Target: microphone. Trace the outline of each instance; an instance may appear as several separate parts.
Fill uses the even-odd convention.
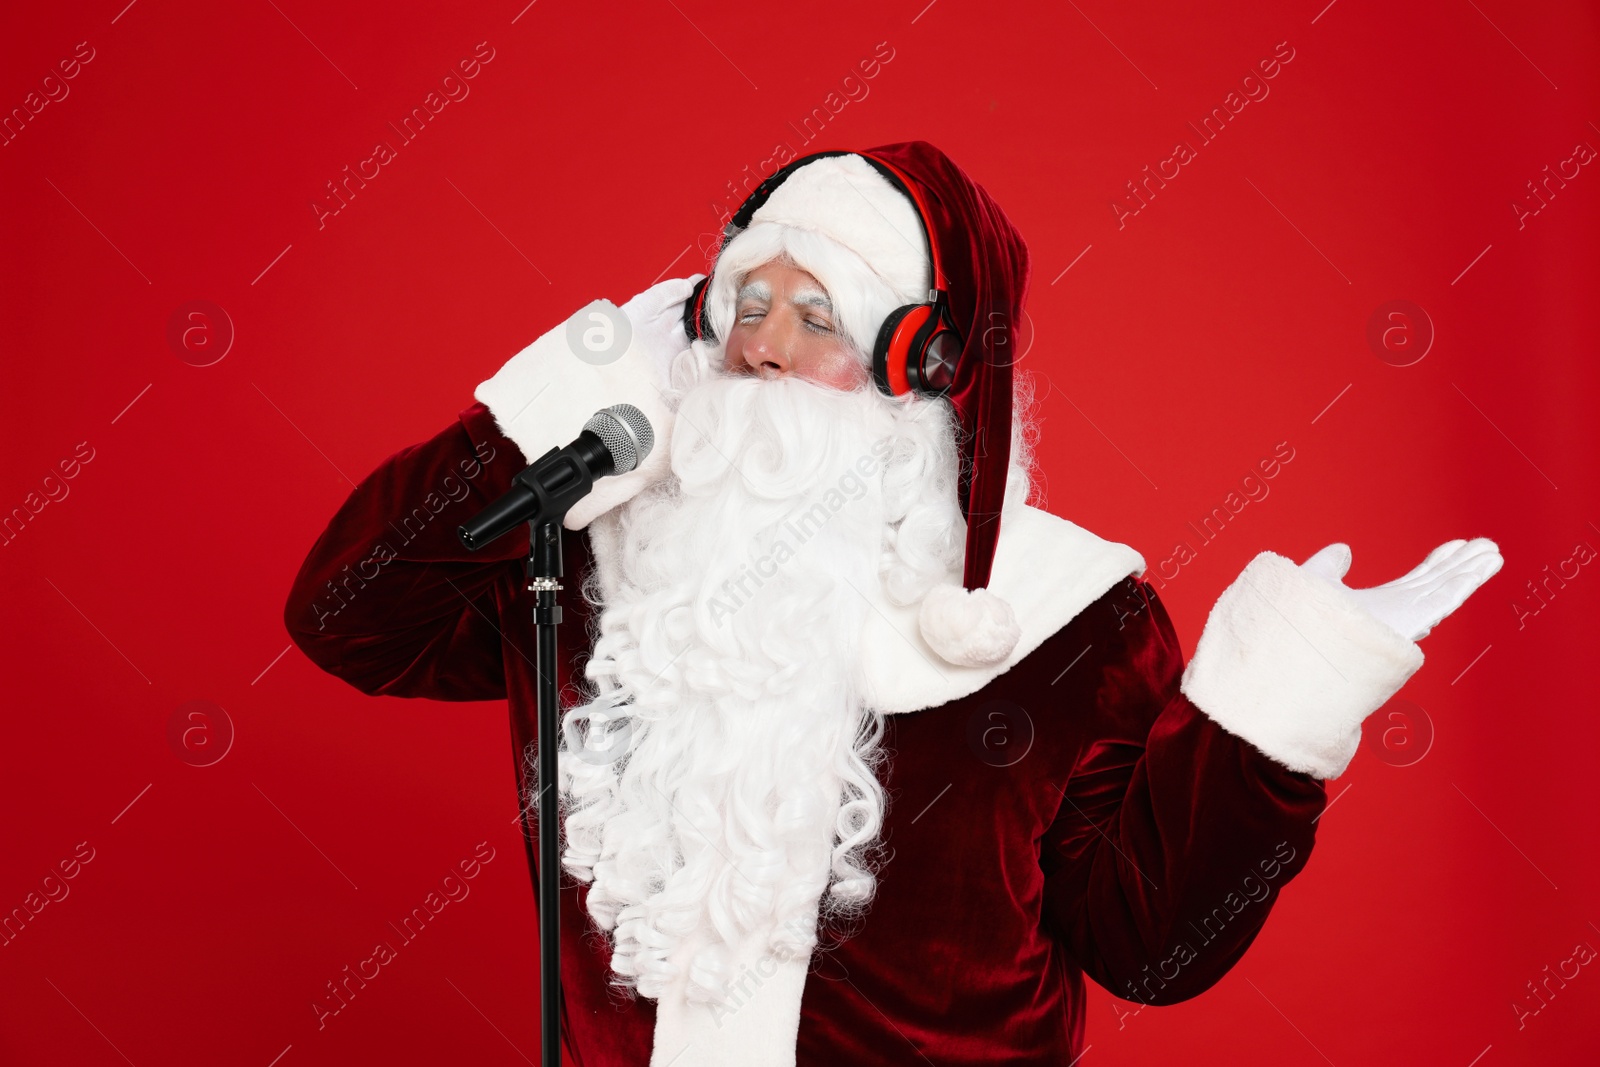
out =
[[[569,509],[592,490],[595,480],[603,476],[627,473],[637,468],[653,449],[654,435],[648,419],[636,406],[622,403],[600,410],[588,420],[579,436],[569,446],[551,449],[515,477],[512,488],[458,529],[458,538],[468,551],[478,550],[524,521],[537,523],[562,520]]]

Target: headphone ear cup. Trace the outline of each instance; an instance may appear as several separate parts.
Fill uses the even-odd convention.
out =
[[[953,386],[957,364],[962,354],[963,341],[953,322],[948,308],[942,300],[930,307],[930,314],[918,327],[906,350],[907,377],[912,390],[923,396],[938,397],[946,395]]]
[[[683,314],[683,326],[686,337],[691,341],[701,340],[711,344],[715,341],[709,322],[706,301],[708,286],[712,276],[708,275],[698,282],[685,302]]]
[[[906,391],[908,384],[905,380],[904,369],[906,365],[903,350],[896,359],[891,351],[897,330],[907,315],[925,305],[912,304],[901,306],[890,313],[883,322],[875,340],[872,365],[873,378],[880,391],[889,396],[895,396]],[[895,368],[895,373],[891,373],[891,367]]]

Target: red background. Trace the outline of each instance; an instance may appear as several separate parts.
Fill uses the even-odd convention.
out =
[[[1211,602],[1256,551],[1303,557],[1333,539],[1354,545],[1353,585],[1390,580],[1448,537],[1494,537],[1506,568],[1424,643],[1428,664],[1404,692],[1434,723],[1433,747],[1413,766],[1366,749],[1335,783],[1314,858],[1235,971],[1199,1000],[1118,1018],[1123,1003],[1092,990],[1085,1064],[1531,1064],[1595,1062],[1600,975],[1586,967],[1520,1028],[1513,1003],[1582,941],[1600,948],[1592,660],[1600,576],[1585,567],[1520,626],[1514,600],[1583,541],[1600,548],[1594,416],[1600,173],[1588,165],[1520,228],[1512,203],[1581,141],[1600,147],[1593,6],[1465,2],[1118,6],[1101,1],[1020,8],[967,0],[767,7],[714,0],[619,5],[200,3],[113,0],[81,6],[11,5],[0,19],[0,106],[10,113],[85,39],[95,56],[0,152],[5,258],[0,510],[22,506],[81,441],[95,457],[0,550],[6,728],[0,909],[17,907],[85,840],[95,856],[0,952],[0,1062],[21,1064],[518,1063],[538,1057],[534,913],[516,825],[504,706],[367,699],[286,650],[280,608],[296,566],[351,486],[385,456],[442,428],[502,361],[597,295],[620,302],[658,277],[698,270],[728,183],[786,142],[797,150],[923,138],[938,144],[990,189],[1031,242],[1036,340],[1023,365],[1040,376],[1048,507],[1159,562],[1281,440],[1296,457],[1162,592],[1191,651]],[[319,1033],[310,1003],[483,840],[496,850],[471,889]],[[310,203],[483,40],[495,51],[469,88],[320,230]],[[1109,204],[1285,40],[1295,59],[1123,229]],[[1420,363],[1389,366],[1365,340],[1373,310],[1398,298],[1425,308],[1437,337]],[[202,298],[226,309],[238,336],[220,363],[190,366],[165,336],[178,306]],[[192,699],[223,707],[237,734],[220,763],[192,767],[168,741],[168,720]],[[894,56],[809,146],[788,125],[819,105],[883,41]]]

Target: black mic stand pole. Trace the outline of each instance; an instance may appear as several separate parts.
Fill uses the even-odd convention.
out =
[[[557,679],[557,626],[563,617],[557,599],[563,574],[561,521],[551,521],[529,521],[530,553],[526,569],[529,591],[535,593],[534,618],[536,635],[538,787],[538,859],[535,865],[525,807],[522,816],[524,839],[534,880],[539,922],[541,1059],[543,1067],[561,1067],[561,1031],[562,999],[560,967],[558,780],[559,701]]]
[[[560,969],[560,854],[557,818],[560,801],[558,755],[560,732],[557,626],[562,618],[557,598],[563,573],[562,524],[566,511],[592,489],[595,478],[632,471],[653,448],[654,434],[646,417],[632,405],[617,404],[596,413],[572,445],[552,449],[516,476],[509,490],[457,530],[462,546],[473,552],[525,520],[529,524],[530,550],[526,570],[529,591],[534,593],[537,686],[535,738],[512,702],[511,725],[518,783],[526,791],[526,748],[536,741],[538,749],[535,802],[538,812],[538,857],[536,861],[524,798],[519,795],[519,814],[539,916],[542,1067],[561,1067],[563,1008]]]

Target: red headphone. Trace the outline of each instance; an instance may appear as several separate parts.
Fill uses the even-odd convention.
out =
[[[901,306],[888,315],[877,334],[872,358],[873,376],[878,388],[890,397],[911,393],[931,397],[943,396],[950,389],[964,342],[952,319],[947,294],[939,285],[943,279],[928,213],[919,193],[897,168],[864,152],[823,151],[796,159],[765,179],[735,213],[723,232],[723,247],[750,224],[755,213],[793,171],[820,158],[855,154],[871,165],[891,184],[911,200],[919,216],[935,283],[925,302]],[[700,281],[685,304],[684,329],[690,340],[716,341],[705,306],[710,276]]]

